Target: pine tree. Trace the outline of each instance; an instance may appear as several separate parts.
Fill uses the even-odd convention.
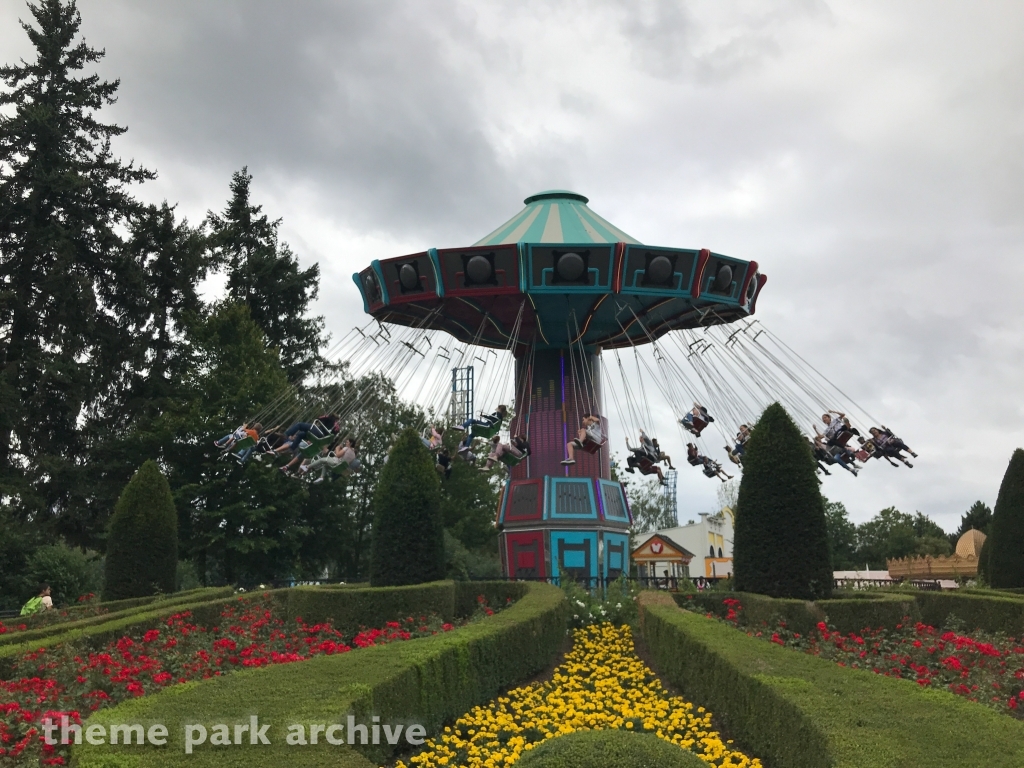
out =
[[[74,519],[72,501],[83,496],[81,484],[86,475],[80,461],[85,449],[81,426],[100,393],[106,392],[124,366],[125,350],[132,346],[122,315],[127,269],[117,229],[137,207],[125,186],[153,177],[149,171],[122,162],[111,153],[111,141],[126,129],[98,121],[96,111],[114,102],[119,83],[80,73],[104,55],[78,39],[81,20],[74,1],[44,0],[28,6],[36,25],[21,23],[37,53],[34,61],[0,67],[0,77],[7,87],[0,94],[0,328],[0,428],[0,489],[24,515],[55,516],[59,530],[77,544],[94,543],[93,521]]]
[[[976,529],[987,535],[992,518],[992,510],[980,500],[974,503],[962,517],[960,526],[957,531],[953,536],[952,542],[954,546],[961,536],[968,531],[972,529]]]
[[[782,406],[776,403],[767,408],[759,420],[747,445],[736,513],[734,549],[734,583],[736,589],[781,597],[815,600],[830,597],[833,581],[824,504],[815,474],[815,464],[806,441]]]
[[[445,574],[444,526],[441,514],[439,481],[431,455],[423,445],[415,429],[406,429],[398,438],[391,450],[387,463],[382,471],[373,502],[374,518],[372,537],[370,581],[373,586],[414,584],[443,579]]]
[[[117,503],[109,527],[107,545],[105,582],[103,596],[107,600],[146,596],[160,592],[169,593],[174,591],[178,558],[177,515],[168,482],[154,461],[146,461],[129,482]]]
[[[321,362],[319,352],[324,342],[322,337],[323,317],[306,317],[309,305],[317,298],[319,283],[319,265],[301,270],[297,259],[286,243],[279,242],[278,232],[280,220],[270,221],[260,206],[252,204],[250,193],[252,177],[244,168],[233,174],[230,186],[231,198],[222,215],[209,212],[207,220],[212,230],[211,244],[220,263],[227,267],[229,297],[248,306],[253,319],[266,335],[268,345],[280,349],[281,359],[290,380],[302,380]]]
[[[1016,449],[1012,456],[1000,487],[991,522],[989,538],[985,545],[986,555],[989,559],[988,566],[990,586],[998,588],[1015,588],[1024,587],[1024,450]]]

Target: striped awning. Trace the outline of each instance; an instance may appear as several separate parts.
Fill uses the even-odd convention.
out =
[[[473,245],[480,246],[507,244],[520,242],[537,243],[611,243],[620,242],[639,244],[636,240],[593,212],[587,205],[588,198],[580,194],[564,190],[549,190],[532,195],[525,200],[526,207],[514,217]]]

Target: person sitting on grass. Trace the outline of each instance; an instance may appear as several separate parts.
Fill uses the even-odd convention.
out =
[[[27,601],[20,611],[20,616],[30,616],[42,611],[52,610],[53,606],[51,594],[51,588],[49,584],[45,583],[40,585],[38,594]]]
[[[582,448],[588,440],[593,443],[599,445],[603,443],[603,435],[600,417],[596,414],[585,413],[576,439],[566,444],[567,459],[562,461],[561,465],[575,465],[575,449]]]

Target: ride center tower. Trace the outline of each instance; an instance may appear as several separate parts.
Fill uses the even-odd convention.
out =
[[[630,513],[623,485],[611,479],[609,427],[603,406],[600,358],[602,350],[644,345],[673,330],[733,322],[752,314],[766,278],[755,263],[699,249],[645,246],[593,212],[583,194],[554,189],[526,197],[524,210],[469,247],[438,249],[377,261],[353,276],[368,313],[381,322],[446,331],[459,341],[486,348],[508,350],[515,356],[515,397],[509,435],[526,435],[531,453],[510,468],[496,516],[503,567],[508,577],[598,584],[628,571]],[[567,443],[576,438],[586,413],[600,418],[599,442],[588,438],[574,450],[575,464],[565,465]],[[488,413],[499,404],[477,402],[478,409]]]

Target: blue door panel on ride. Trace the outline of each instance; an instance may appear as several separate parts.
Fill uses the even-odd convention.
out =
[[[632,520],[629,512],[627,500],[622,485],[617,481],[600,480],[601,504],[602,517],[606,520],[626,524],[631,524]]]
[[[598,521],[598,516],[593,481],[589,478],[548,478],[548,502],[544,519],[551,520],[587,520]]]
[[[598,547],[597,532],[585,531],[552,531],[550,535],[551,549],[551,571],[556,583],[571,579],[579,581],[596,579],[598,575],[597,559]]]
[[[604,540],[602,575],[605,579],[614,579],[624,572],[628,572],[628,557],[629,537],[625,534],[606,533],[602,535]]]

